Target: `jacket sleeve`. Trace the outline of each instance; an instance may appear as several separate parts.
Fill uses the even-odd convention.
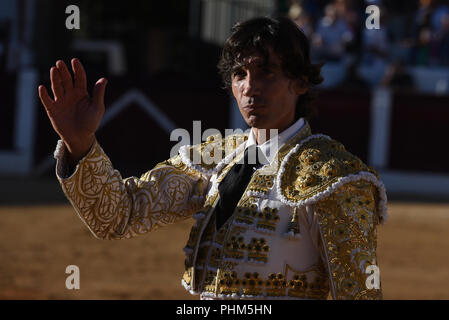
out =
[[[162,226],[174,223],[190,217],[202,204],[208,180],[198,172],[192,170],[182,163],[179,155],[159,164],[153,169],[143,174],[140,178],[134,177],[122,179],[120,172],[114,169],[109,159],[96,140],[88,153],[78,164],[73,173],[69,172],[64,160],[67,150],[63,142],[59,140],[55,155],[57,160],[56,174],[64,192],[79,216],[93,234],[99,239],[114,239],[129,238],[152,231]]]
[[[377,190],[371,183],[361,180],[345,184],[338,189],[329,196],[315,204],[315,213],[317,214],[321,236],[320,246],[321,246],[323,259],[328,266],[332,295],[334,299],[382,299],[382,290],[380,284],[380,274],[376,255],[377,239],[376,227],[379,223],[379,217],[377,211]]]

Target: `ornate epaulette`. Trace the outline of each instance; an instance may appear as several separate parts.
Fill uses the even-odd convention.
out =
[[[183,163],[192,169],[196,170],[206,175],[213,175],[221,170],[234,159],[235,155],[242,151],[245,144],[244,143],[248,138],[247,134],[235,134],[227,136],[223,139],[220,134],[209,136],[205,142],[200,144],[184,146],[180,148],[179,153]]]
[[[347,183],[361,180],[365,180],[373,184],[378,189],[378,212],[382,222],[385,222],[387,216],[385,187],[379,179],[377,172],[371,167],[367,166],[357,157],[345,150],[343,145],[327,136],[323,135],[312,135],[302,141],[293,148],[290,151],[283,159],[280,166],[277,178],[277,188],[282,202],[291,206],[299,206],[312,204],[328,196],[343,185]]]

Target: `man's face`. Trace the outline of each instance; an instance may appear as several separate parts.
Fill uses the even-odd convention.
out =
[[[281,61],[270,48],[268,61],[264,61],[263,57],[256,54],[245,57],[241,63],[235,66],[232,75],[232,91],[242,115],[249,126],[261,129],[277,129],[281,131],[287,128],[293,123],[294,119],[296,104],[299,94],[304,93],[306,89],[302,88],[297,85],[297,81],[287,78],[283,72],[281,66]]]

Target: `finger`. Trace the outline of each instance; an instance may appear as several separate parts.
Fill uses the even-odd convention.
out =
[[[40,85],[38,89],[39,96],[40,98],[42,103],[47,110],[51,109],[52,105],[53,107],[54,102],[50,97],[45,86],[41,85]]]
[[[61,78],[59,73],[56,67],[52,67],[50,70],[51,87],[53,92],[55,102],[58,99],[62,99],[64,96],[64,90],[61,83]]]
[[[76,58],[75,58],[71,60],[72,67],[74,74],[74,87],[76,88],[80,88],[86,90],[87,90],[87,86],[86,75],[85,71],[80,61]]]
[[[94,87],[93,94],[93,100],[95,104],[100,105],[104,105],[104,99],[105,89],[107,84],[107,80],[104,78],[100,78],[96,83]]]
[[[72,77],[64,62],[62,60],[58,60],[56,63],[56,66],[58,70],[61,77],[62,85],[65,91],[67,91],[73,88],[73,82]]]

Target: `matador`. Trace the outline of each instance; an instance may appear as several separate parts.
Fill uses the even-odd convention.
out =
[[[341,143],[324,134],[312,134],[307,106],[311,87],[321,82],[320,66],[310,63],[308,41],[299,28],[287,18],[255,18],[236,25],[224,46],[219,68],[225,83],[232,92],[244,119],[251,128],[245,132],[225,136],[211,135],[204,143],[182,147],[177,154],[138,177],[123,178],[115,169],[96,138],[75,162],[70,161],[72,145],[65,138],[59,141],[55,152],[57,177],[64,192],[79,216],[95,236],[102,239],[124,239],[147,233],[163,226],[191,218],[196,220],[185,245],[185,268],[181,283],[191,294],[199,294],[201,299],[327,299],[330,294],[333,299],[382,299],[380,280],[372,280],[372,269],[378,267],[376,251],[377,241],[376,228],[387,220],[386,191],[375,170],[345,149]],[[247,154],[255,148],[258,155],[255,166],[245,169]],[[262,129],[278,129],[277,134],[269,134]],[[243,170],[249,178],[244,182]]]

